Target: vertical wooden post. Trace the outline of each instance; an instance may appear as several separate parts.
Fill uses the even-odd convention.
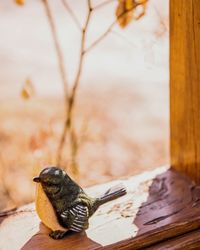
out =
[[[170,139],[171,161],[172,167],[188,175],[198,182],[200,182],[200,0],[170,0],[170,126],[171,132]]]

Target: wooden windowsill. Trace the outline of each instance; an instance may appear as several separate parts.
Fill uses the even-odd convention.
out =
[[[196,230],[200,227],[200,186],[196,185],[186,177],[166,167],[160,167],[150,172],[146,172],[140,175],[131,177],[125,180],[111,182],[86,189],[88,193],[94,196],[100,194],[113,185],[122,181],[127,187],[129,194],[119,199],[103,205],[90,220],[90,227],[85,233],[77,234],[72,234],[61,240],[53,240],[48,235],[49,231],[39,220],[34,210],[34,204],[30,204],[20,208],[13,215],[0,217],[0,249],[5,250],[28,250],[32,249],[43,250],[86,249],[90,250],[103,249],[142,249],[153,244],[152,249],[156,249],[155,244],[164,240]],[[199,231],[195,231],[195,235],[199,235]],[[189,242],[188,235],[185,239]],[[196,244],[200,244],[199,240]]]

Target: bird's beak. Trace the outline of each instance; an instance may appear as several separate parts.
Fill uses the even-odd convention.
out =
[[[40,177],[35,177],[34,176],[33,181],[39,183],[40,181]]]

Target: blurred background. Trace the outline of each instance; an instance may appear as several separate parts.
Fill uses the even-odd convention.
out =
[[[140,173],[168,163],[169,159],[168,153],[169,121],[168,108],[169,104],[168,39],[168,0],[131,1],[137,5],[132,16],[126,17],[125,23],[120,19],[119,14],[123,6],[129,8],[130,1],[116,0],[91,0],[93,9],[90,16],[84,40],[82,31],[88,16],[87,1],[79,0],[75,1],[65,0],[54,1],[32,0],[22,1],[0,0],[0,138],[0,210],[33,201],[34,197],[34,185],[31,178],[47,165],[58,164],[64,168],[84,187]],[[72,124],[65,136],[65,141],[58,157],[67,109],[66,93],[68,93],[68,105],[70,94],[76,81],[78,68],[82,59],[82,70],[79,76],[71,118]],[[86,53],[80,55],[81,44],[85,46]],[[145,14],[140,16],[144,9]],[[62,68],[64,64],[64,73]]]

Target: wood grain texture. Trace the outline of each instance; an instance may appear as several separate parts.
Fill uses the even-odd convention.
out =
[[[171,0],[170,3],[170,119],[171,139],[170,137],[171,160],[172,166],[176,169],[185,173],[200,183],[200,0],[182,0],[184,1]]]
[[[149,247],[145,250],[183,250],[196,250],[200,249],[200,230],[197,230],[174,238],[155,245],[151,247]]]
[[[0,217],[0,250],[36,250],[53,250],[55,249],[60,250],[69,249],[73,250],[82,249],[86,250],[109,249],[143,249],[146,247],[159,242],[200,228],[200,186],[197,186],[186,177],[181,175],[175,171],[162,167],[150,172],[124,180],[109,183],[93,187],[86,190],[89,194],[95,196],[101,194],[108,188],[120,182],[124,183],[128,190],[128,194],[120,199],[113,201],[102,206],[90,220],[90,227],[86,232],[79,234],[72,234],[61,240],[55,241],[48,236],[49,231],[39,220],[35,212],[33,203],[18,209],[18,212],[12,215]]]

